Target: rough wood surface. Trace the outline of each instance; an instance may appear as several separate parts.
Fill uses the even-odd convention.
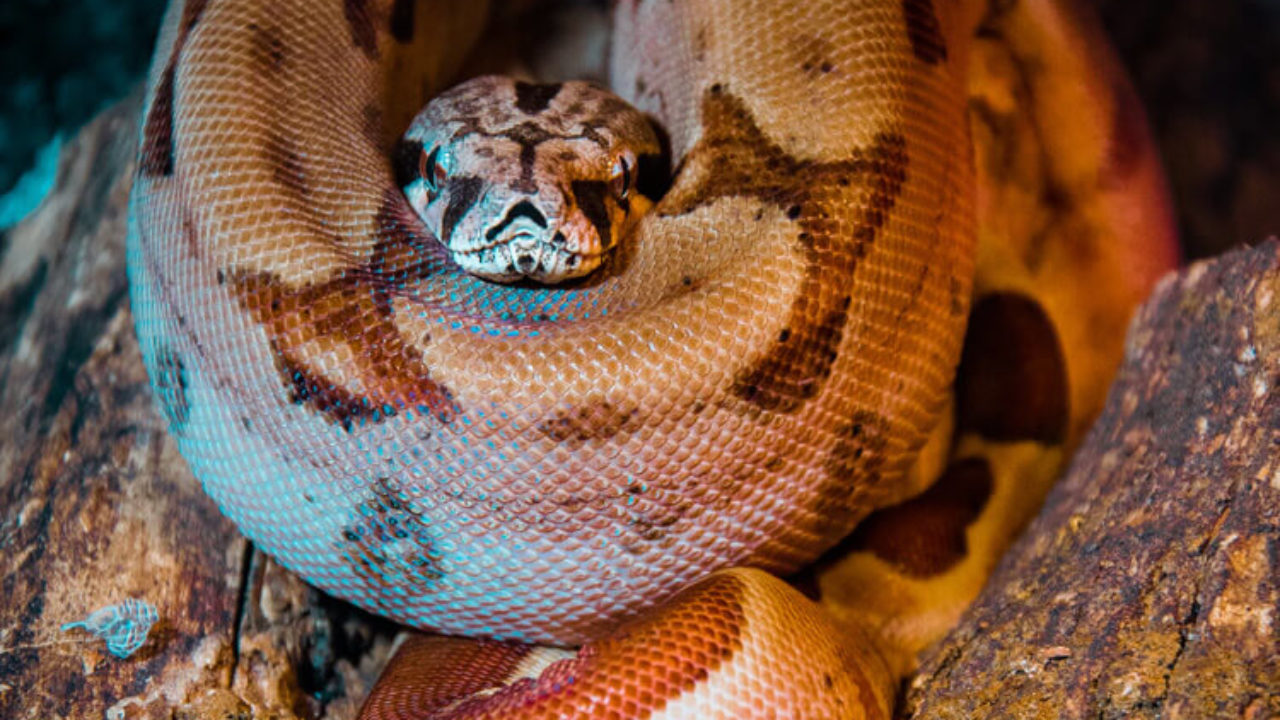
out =
[[[364,616],[323,597],[253,550],[202,491],[178,453],[153,402],[128,310],[124,254],[125,225],[141,95],[139,91],[92,123],[63,151],[56,188],[35,215],[0,236],[0,555],[0,718],[350,718],[367,690],[373,667],[360,670],[336,656],[345,651],[356,657],[379,639]],[[59,627],[131,596],[155,604],[160,618],[145,644],[126,660],[110,656],[101,640],[80,630],[61,632]]]
[[[1038,518],[1008,555],[963,623],[931,654],[908,692],[907,714],[914,718],[1280,718],[1280,410],[1280,242],[1273,239],[1252,250],[1237,250],[1166,279],[1141,311],[1129,334],[1126,359],[1104,412]]]

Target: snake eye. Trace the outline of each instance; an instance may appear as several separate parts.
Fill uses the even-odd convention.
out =
[[[447,179],[447,170],[440,161],[438,146],[422,156],[419,173],[427,187],[432,194],[438,193]]]
[[[618,199],[625,199],[630,191],[632,183],[632,172],[633,162],[625,153],[616,158],[611,169],[610,186],[614,196]]]

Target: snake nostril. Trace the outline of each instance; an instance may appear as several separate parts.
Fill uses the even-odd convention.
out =
[[[535,263],[535,259],[532,255],[526,254],[521,254],[516,259],[516,263],[518,268],[521,272],[526,273],[533,269]]]
[[[563,232],[557,231],[554,235],[551,241],[551,244],[556,247],[561,247],[566,246],[567,240]]]

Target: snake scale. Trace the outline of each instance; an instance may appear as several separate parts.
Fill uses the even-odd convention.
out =
[[[489,81],[510,103],[501,129],[482,114],[483,96],[450,95],[462,118],[445,132],[409,121],[482,53],[487,4],[398,0],[174,0],[164,23],[149,81],[130,219],[128,266],[137,331],[156,394],[183,456],[221,509],[259,546],[314,585],[379,614],[441,635],[415,636],[402,647],[364,709],[364,717],[887,717],[898,677],[969,601],[1101,403],[1130,310],[1176,255],[1159,168],[1133,97],[1090,19],[1063,2],[948,0],[618,0],[611,11],[609,96],[593,106],[579,84]],[[478,132],[502,141],[481,153],[448,148]],[[799,592],[780,580],[827,553]],[[555,120],[587,109],[597,125]],[[587,163],[577,142],[595,146],[603,159]],[[522,204],[504,201],[500,188],[526,193]]]

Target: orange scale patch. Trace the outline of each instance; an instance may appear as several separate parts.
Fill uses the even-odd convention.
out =
[[[932,0],[904,0],[902,6],[909,40],[915,57],[925,63],[936,65],[947,58],[947,48],[933,4]]]
[[[465,701],[441,717],[453,720],[509,717],[519,709],[522,718],[578,717],[644,719],[683,693],[690,692],[740,649],[745,617],[742,605],[745,590],[740,580],[731,576],[713,576],[681,592],[663,609],[624,625],[610,638],[585,646],[576,657],[554,663],[535,680],[521,680],[490,695]]]
[[[413,635],[407,639],[388,664],[361,711],[362,720],[403,720],[439,710],[474,694],[503,685],[530,651],[530,647],[513,644],[424,635]]]

